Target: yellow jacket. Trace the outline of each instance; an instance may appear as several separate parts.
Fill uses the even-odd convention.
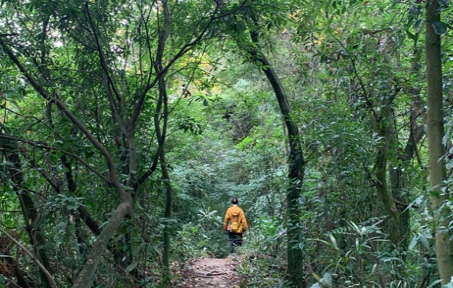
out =
[[[228,224],[229,222],[233,222],[233,219],[238,219],[238,227],[242,228],[242,231],[240,228],[240,231],[244,232],[248,230],[247,222],[246,219],[245,215],[243,211],[239,206],[235,205],[231,206],[226,212],[224,220],[224,230],[227,230]]]

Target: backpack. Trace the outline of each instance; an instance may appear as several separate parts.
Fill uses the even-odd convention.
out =
[[[238,221],[239,215],[237,215],[236,214],[235,219],[232,220],[231,227],[231,232],[236,233],[242,233],[242,229],[239,224]]]

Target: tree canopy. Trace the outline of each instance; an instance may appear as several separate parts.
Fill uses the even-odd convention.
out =
[[[451,131],[452,75],[451,8],[446,0],[406,1],[323,0],[319,1],[243,0],[126,1],[120,0],[3,0],[0,5],[0,94],[1,98],[0,139],[1,162],[0,171],[0,287],[175,287],[178,277],[171,268],[198,256],[225,257],[228,253],[228,239],[223,230],[223,216],[233,197],[237,197],[251,227],[239,252],[247,258],[236,270],[246,276],[243,287],[451,287],[453,261],[451,241]]]

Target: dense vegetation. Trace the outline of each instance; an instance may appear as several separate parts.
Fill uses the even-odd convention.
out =
[[[452,164],[453,45],[450,30],[453,20],[448,0],[406,1],[323,0],[315,1],[247,0],[186,0],[178,1],[156,0],[3,0],[0,5],[0,108],[0,182],[0,287],[171,287],[174,277],[169,266],[199,256],[226,257],[229,245],[222,229],[223,214],[233,197],[238,197],[250,226],[240,253],[248,257],[238,271],[248,276],[243,287],[453,287],[452,199],[449,194]]]

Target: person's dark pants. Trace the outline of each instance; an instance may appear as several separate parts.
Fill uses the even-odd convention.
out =
[[[230,244],[231,245],[230,252],[231,253],[235,253],[235,248],[242,245],[243,235],[242,233],[238,233],[228,232]]]

